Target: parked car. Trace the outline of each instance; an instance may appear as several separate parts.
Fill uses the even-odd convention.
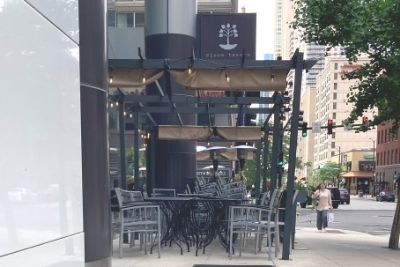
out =
[[[339,189],[340,193],[340,204],[347,203],[345,204],[350,204],[350,195],[347,189],[345,188],[341,188]]]
[[[376,201],[385,201],[394,202],[395,200],[395,196],[393,192],[387,191],[383,191],[379,193],[376,197]]]
[[[333,209],[337,209],[341,201],[340,192],[338,188],[334,187],[328,187],[327,189],[331,191],[331,193],[332,205]]]

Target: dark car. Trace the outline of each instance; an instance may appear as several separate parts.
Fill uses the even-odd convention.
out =
[[[341,201],[340,192],[338,188],[334,187],[328,187],[327,189],[331,191],[332,207],[335,209],[337,209]]]
[[[387,191],[383,191],[379,193],[376,197],[376,201],[385,201],[394,202],[395,200],[395,196],[393,192]]]
[[[340,204],[347,203],[345,204],[350,204],[350,195],[347,189],[345,188],[341,188],[339,189],[340,193]]]

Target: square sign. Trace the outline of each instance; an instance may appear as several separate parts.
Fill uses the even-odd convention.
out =
[[[312,133],[320,133],[321,131],[321,123],[319,122],[313,122],[312,125]]]

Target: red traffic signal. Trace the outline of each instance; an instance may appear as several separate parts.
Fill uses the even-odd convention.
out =
[[[362,119],[362,123],[363,125],[367,125],[369,122],[368,117],[367,116],[363,116]]]
[[[331,135],[333,132],[333,121],[332,119],[328,119],[327,126],[327,134]]]

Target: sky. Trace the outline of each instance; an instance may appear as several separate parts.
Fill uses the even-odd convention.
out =
[[[275,0],[238,0],[238,11],[241,12],[241,8],[244,7],[246,8],[246,13],[257,13],[257,31],[256,35],[257,41],[256,47],[257,47],[256,55],[256,59],[262,60],[265,53],[273,53],[274,35],[274,18],[275,4]]]

